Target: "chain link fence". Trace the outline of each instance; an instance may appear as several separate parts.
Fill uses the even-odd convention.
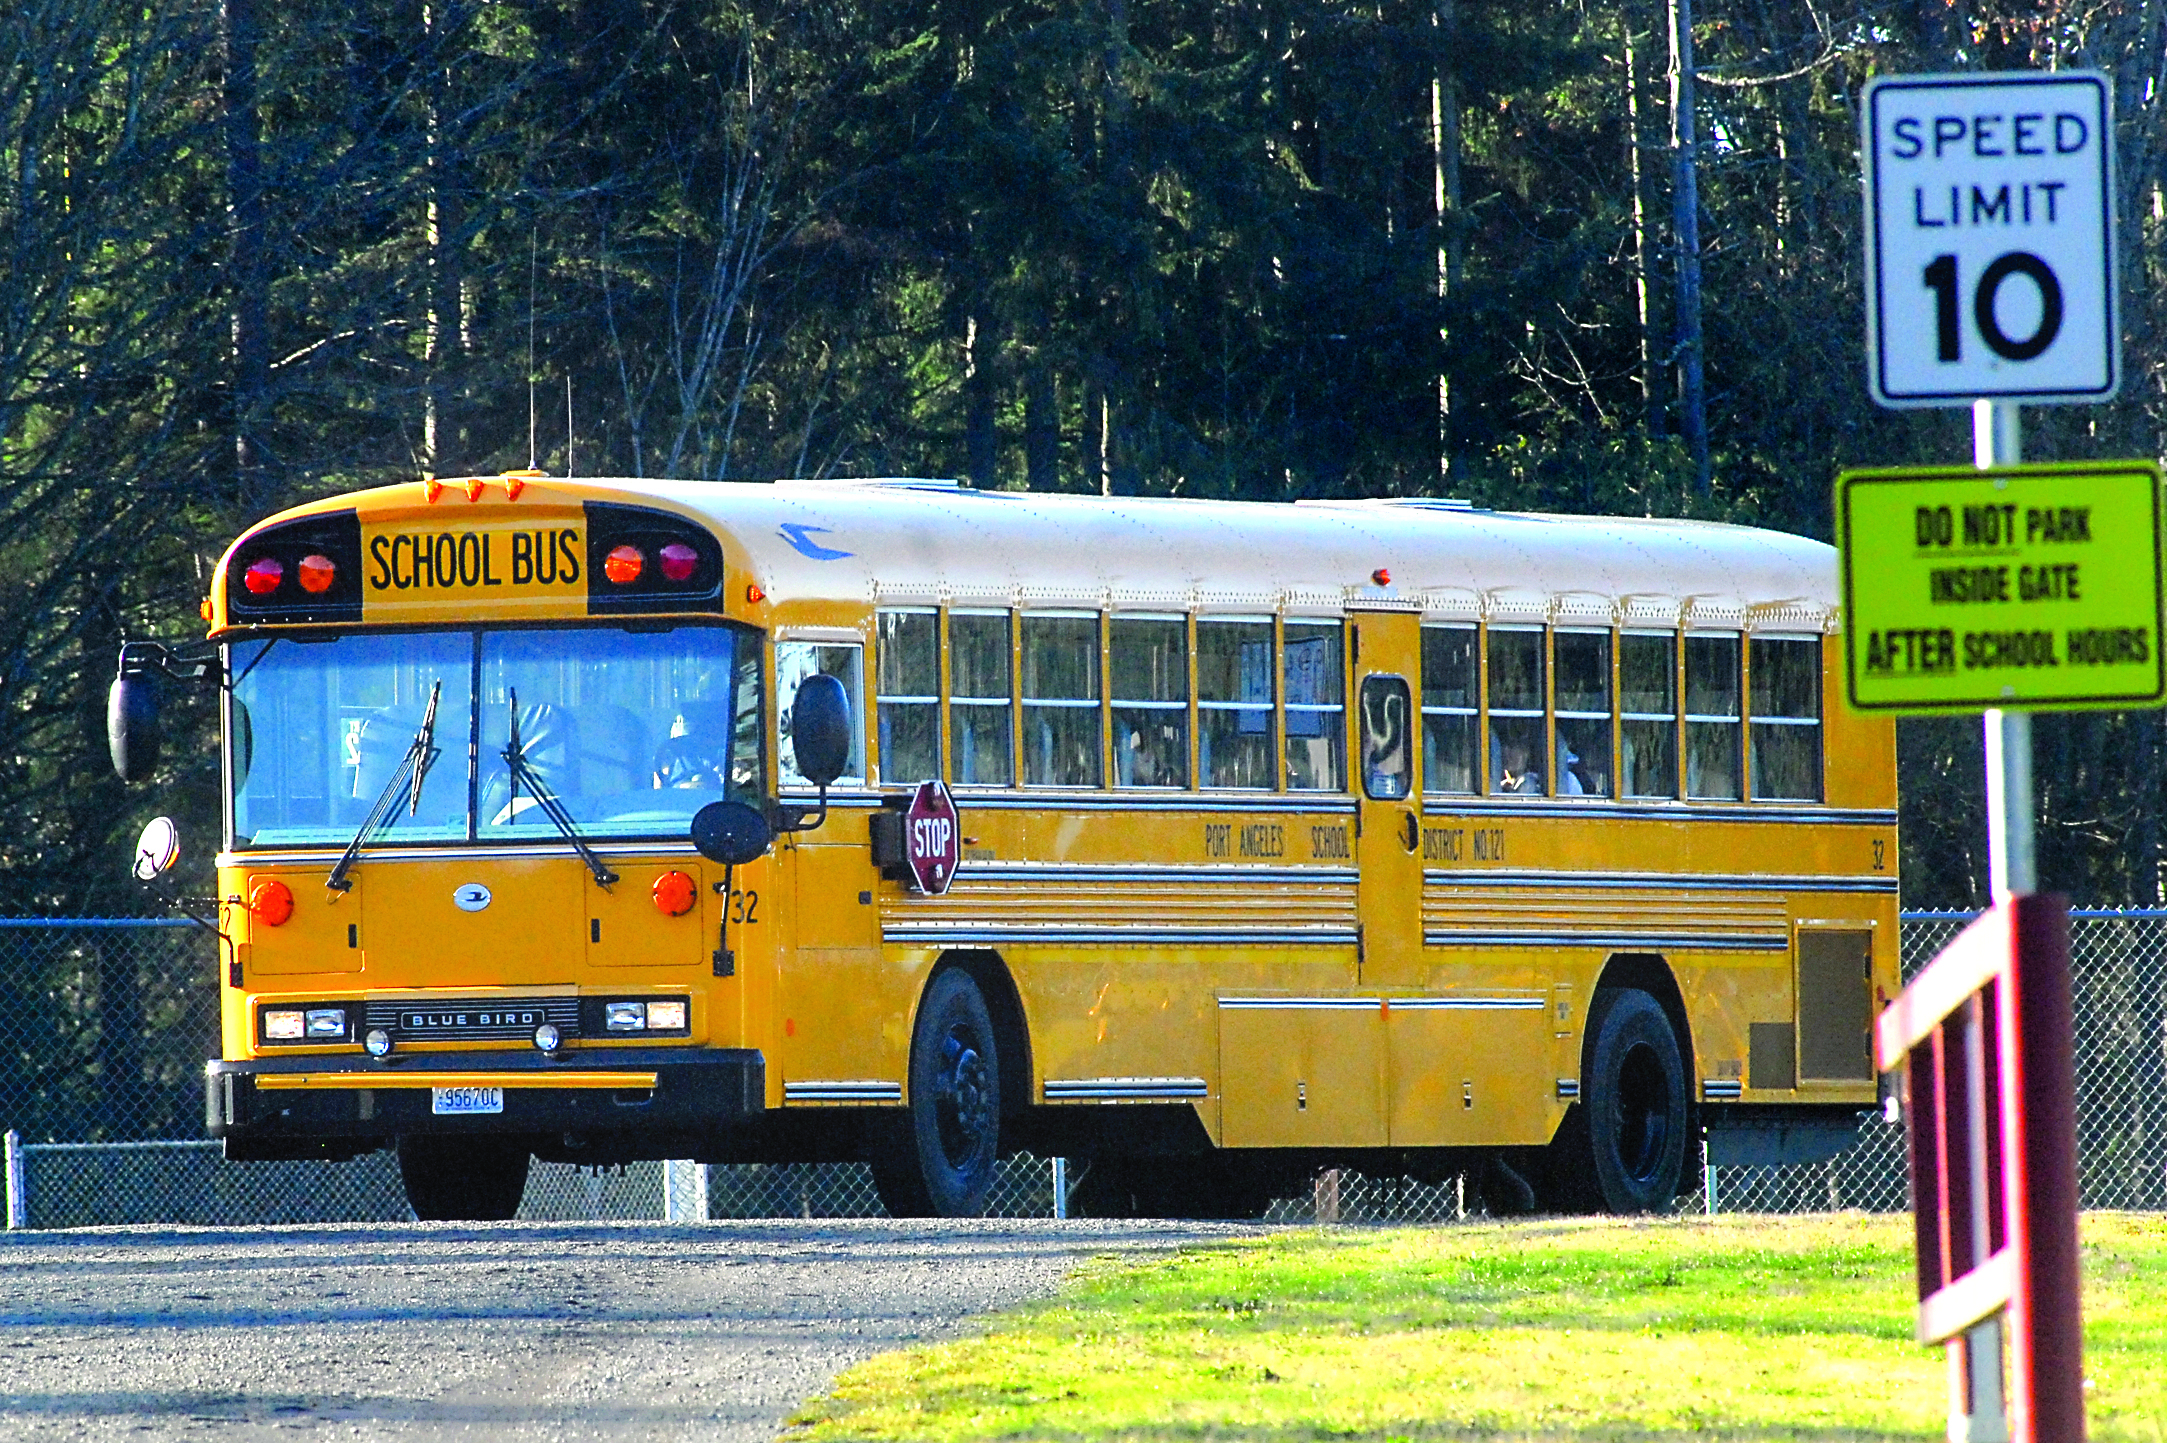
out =
[[[184,921],[80,919],[0,921],[0,1128],[12,1130],[7,1179],[11,1226],[66,1227],[128,1223],[232,1224],[408,1220],[394,1158],[383,1152],[344,1163],[223,1163],[218,1144],[201,1140],[201,1062],[217,1050],[216,940]],[[2085,1207],[2167,1210],[2167,911],[2084,911],[2073,914],[2080,1194]],[[519,1216],[534,1220],[884,1216],[868,1169],[861,1164],[702,1166],[677,1161],[599,1170],[535,1163]],[[1910,1205],[1902,1126],[1876,1115],[1863,1126],[1858,1145],[1826,1163],[1794,1167],[1700,1169],[1698,1189],[1679,1203],[1680,1211],[1811,1212],[1843,1208],[1894,1212]],[[1337,1170],[1271,1207],[1266,1220],[1285,1222],[1444,1222],[1483,1212],[1481,1191],[1456,1178],[1438,1186]],[[1055,1165],[1025,1153],[1002,1163],[989,1212],[1010,1217],[1054,1215]],[[1968,913],[1905,913],[1901,943],[1905,978],[1914,974],[1971,919]]]

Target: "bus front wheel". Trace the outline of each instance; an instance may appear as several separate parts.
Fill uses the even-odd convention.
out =
[[[504,1221],[512,1219],[520,1206],[532,1158],[524,1141],[468,1136],[411,1135],[399,1137],[396,1150],[399,1169],[409,1203],[419,1221]]]
[[[1654,997],[1640,990],[1618,990],[1600,999],[1582,1092],[1585,1121],[1584,1143],[1604,1209],[1617,1214],[1668,1211],[1676,1196],[1686,1160],[1689,1096],[1680,1044],[1664,1010]]]
[[[915,1026],[910,1062],[907,1134],[873,1161],[874,1180],[884,1205],[894,1216],[982,1216],[994,1180],[1001,1109],[999,1065],[991,1013],[975,980],[959,967],[939,972],[927,988]]]

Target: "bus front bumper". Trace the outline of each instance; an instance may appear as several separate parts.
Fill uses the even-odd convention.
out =
[[[761,1114],[765,1100],[765,1058],[755,1049],[613,1048],[606,1053],[566,1054],[552,1060],[532,1051],[407,1054],[389,1062],[349,1056],[276,1057],[206,1063],[206,1127],[234,1158],[350,1154],[407,1134],[607,1135],[630,1132],[687,1134],[722,1131]],[[477,1102],[495,1111],[439,1111],[447,1105],[473,1107]]]

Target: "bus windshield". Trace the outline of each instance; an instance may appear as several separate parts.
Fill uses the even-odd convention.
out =
[[[561,802],[584,835],[597,838],[682,838],[699,807],[724,797],[758,804],[762,776],[759,648],[755,634],[723,624],[656,631],[601,628],[354,634],[323,641],[287,639],[235,644],[229,659],[234,685],[228,729],[232,843],[239,847],[345,844],[416,740],[432,687],[439,687],[434,752],[415,807],[405,785],[391,815],[369,837],[371,844],[554,839],[559,835],[527,783],[515,784],[505,760],[514,705],[526,766]]]

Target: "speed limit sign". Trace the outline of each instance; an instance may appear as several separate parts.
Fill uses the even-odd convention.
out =
[[[1984,398],[2033,404],[2094,403],[2111,398],[2119,383],[2113,212],[2113,133],[2110,83],[2097,71],[1886,76],[1868,84],[1863,112],[1868,250],[1869,379],[1876,401],[1891,407],[1956,406]]]

